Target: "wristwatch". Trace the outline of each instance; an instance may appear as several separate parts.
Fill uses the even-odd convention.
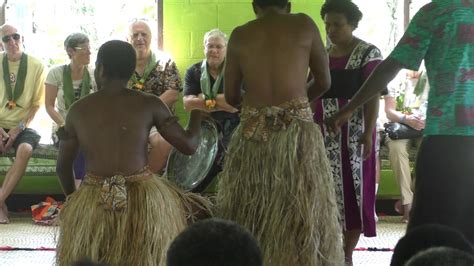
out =
[[[18,126],[22,131],[25,130],[26,126],[24,122],[23,121],[20,121],[19,125],[18,123]]]

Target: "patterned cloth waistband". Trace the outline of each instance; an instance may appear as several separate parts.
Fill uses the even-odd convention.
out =
[[[308,100],[306,97],[300,97],[281,104],[277,106],[272,106],[260,107],[258,108],[244,105],[241,114],[241,123],[243,131],[243,135],[246,139],[258,141],[268,141],[268,136],[270,131],[276,132],[286,130],[287,128],[294,119],[309,122],[313,122],[312,114]]]
[[[146,180],[153,178],[153,174],[148,167],[145,167],[139,171],[135,174],[126,176],[119,174],[109,177],[105,177],[99,176],[89,173],[87,173],[84,179],[84,184],[88,185],[92,185],[101,187],[100,195],[101,199],[101,203],[106,210],[119,211],[126,209],[127,205],[128,190],[126,184],[128,183]]]

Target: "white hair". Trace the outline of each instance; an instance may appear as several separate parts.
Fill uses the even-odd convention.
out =
[[[152,36],[154,35],[150,26],[149,20],[146,18],[135,18],[131,20],[128,27],[129,31],[128,32],[129,35],[133,33],[133,26],[137,24],[142,24],[146,25],[146,26],[150,32],[150,33]]]
[[[205,46],[207,41],[207,40],[212,37],[221,37],[224,41],[227,46],[227,35],[220,30],[216,28],[217,29],[213,29],[205,33],[203,42]]]

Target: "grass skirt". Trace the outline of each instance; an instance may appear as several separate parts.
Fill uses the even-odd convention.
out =
[[[109,265],[165,265],[167,249],[172,240],[186,227],[189,211],[197,206],[201,208],[208,208],[207,201],[195,195],[185,194],[177,189],[165,179],[152,176],[149,179],[133,182],[127,182],[127,206],[121,211],[106,210],[101,204],[101,186],[89,184],[85,181],[78,191],[69,196],[60,214],[60,231],[58,240],[56,261],[58,265],[68,265],[79,259],[86,258]]]
[[[260,243],[264,257],[264,265],[281,266],[343,265],[343,256],[341,226],[338,221],[338,214],[335,198],[335,190],[319,126],[312,122],[294,119],[288,124],[285,130],[267,132],[266,141],[256,141],[245,137],[245,111],[243,110],[242,120],[231,140],[223,171],[220,176],[217,199],[218,216],[235,221],[249,229]]]

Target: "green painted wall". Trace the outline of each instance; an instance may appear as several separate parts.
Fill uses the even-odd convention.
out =
[[[224,32],[229,36],[234,28],[256,18],[251,7],[251,0],[164,0],[164,27],[163,31],[164,43],[164,50],[172,54],[184,79],[185,70],[191,65],[199,61],[204,57],[203,50],[203,39],[204,33],[214,28],[218,28]],[[292,1],[292,13],[298,13],[302,12],[311,16],[320,28],[321,34],[324,35],[323,24],[319,16],[319,12],[324,0],[296,0]],[[176,108],[178,115],[186,122],[186,115],[182,108],[181,101]]]
[[[182,74],[192,64],[197,62],[203,58],[203,39],[204,33],[214,28],[218,28],[230,36],[230,34],[235,27],[255,18],[251,5],[251,1],[247,0],[164,0],[164,50],[172,54]],[[320,28],[322,34],[324,34],[323,25],[319,15],[320,8],[324,0],[298,0],[292,1],[292,12],[295,13],[303,12],[311,16]]]

